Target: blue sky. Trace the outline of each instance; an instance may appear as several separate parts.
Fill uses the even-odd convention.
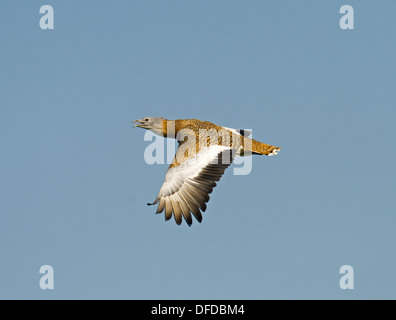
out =
[[[396,290],[395,139],[395,112],[396,1],[348,1],[190,1],[7,1],[0,2],[0,195],[0,299],[379,299],[396,299]],[[177,226],[173,221],[167,222],[145,203],[155,200],[168,165],[147,165],[142,157],[149,142],[143,140],[144,130],[131,128],[130,122],[145,116],[162,116],[169,119],[196,118],[235,128],[251,128],[256,139],[284,148],[277,157],[254,157],[252,174],[235,177],[229,169],[213,192],[202,224]],[[55,269],[55,289],[43,291],[39,288],[40,266],[49,264]],[[339,8],[345,4],[353,5],[355,13],[355,30],[341,30]],[[39,8],[46,4],[52,5],[55,12],[55,30],[41,30]],[[352,265],[355,273],[355,290],[341,290],[339,269],[342,265]]]

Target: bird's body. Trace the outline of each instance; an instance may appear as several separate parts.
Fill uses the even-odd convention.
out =
[[[166,120],[168,119],[147,117],[133,122],[140,123],[134,126],[145,128],[165,137],[178,139],[179,145],[175,157],[168,170],[164,182],[156,199],[153,204],[159,203],[157,213],[160,213],[165,210],[165,219],[169,220],[173,214],[177,224],[181,224],[183,216],[188,225],[192,224],[191,212],[198,221],[202,221],[201,211],[206,211],[206,204],[209,200],[209,195],[227,168],[236,156],[245,156],[253,154],[268,155],[276,155],[280,148],[257,141],[248,137],[251,133],[248,131],[231,129],[226,127],[219,126],[210,122],[194,119]]]

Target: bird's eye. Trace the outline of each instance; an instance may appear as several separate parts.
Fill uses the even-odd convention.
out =
[[[145,118],[144,121],[149,121],[149,118]]]

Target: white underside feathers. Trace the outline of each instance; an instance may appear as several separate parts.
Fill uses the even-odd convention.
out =
[[[267,155],[270,156],[277,155],[280,150],[281,149],[275,149],[269,154]]]

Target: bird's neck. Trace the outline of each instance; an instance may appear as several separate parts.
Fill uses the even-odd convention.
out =
[[[162,120],[162,133],[164,137],[175,138],[177,133],[177,128],[176,130],[177,123],[176,125],[177,120],[171,120],[166,119]]]

